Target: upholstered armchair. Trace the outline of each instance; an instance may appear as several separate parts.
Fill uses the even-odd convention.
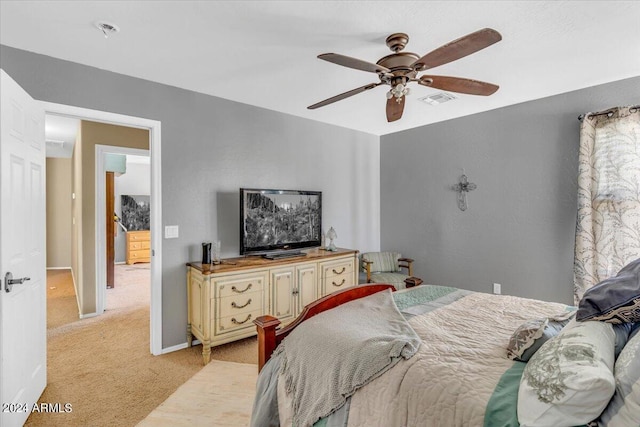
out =
[[[361,268],[360,269],[360,283],[385,283],[392,284],[397,290],[406,288],[404,280],[413,275],[413,269],[412,264],[414,260],[409,258],[403,258],[400,253],[394,252],[369,252],[361,254],[360,259]]]

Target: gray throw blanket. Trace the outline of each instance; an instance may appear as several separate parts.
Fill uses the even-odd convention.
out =
[[[341,407],[354,392],[395,365],[401,358],[408,359],[416,353],[421,341],[409,324],[403,318],[395,304],[390,289],[342,305],[305,321],[292,332],[275,351],[273,355],[282,355],[281,368],[287,394],[293,394],[294,427],[310,427],[318,420],[329,415]]]

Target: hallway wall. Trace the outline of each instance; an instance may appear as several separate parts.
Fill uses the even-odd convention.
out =
[[[71,268],[71,255],[72,211],[71,195],[72,189],[72,158],[46,158],[46,254],[46,268]]]

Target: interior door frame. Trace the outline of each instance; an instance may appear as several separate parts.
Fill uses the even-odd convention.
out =
[[[151,296],[150,305],[150,352],[154,355],[162,355],[162,232],[161,153],[161,122],[154,120],[73,106],[43,101],[39,101],[46,113],[93,121],[120,126],[147,129],[149,133],[149,151],[151,170],[150,194],[151,212],[150,224],[151,228],[151,275],[150,292]],[[95,223],[96,252],[95,256],[96,264],[96,314],[101,314],[104,310],[104,302],[106,289],[106,271],[100,268],[101,262],[106,256],[106,245],[103,227],[98,225],[106,222],[104,200],[96,196]],[[102,193],[98,191],[98,181],[96,178],[96,195]],[[104,190],[104,176],[102,176],[102,185]],[[102,211],[98,205],[102,201]],[[96,161],[96,172],[99,165]],[[112,153],[114,147],[109,146]],[[99,150],[96,146],[96,155]]]
[[[95,195],[96,231],[96,283],[97,287],[96,298],[96,314],[103,314],[106,308],[106,287],[107,281],[106,262],[106,234],[103,225],[107,222],[105,192],[106,182],[106,154],[113,154],[145,156],[150,156],[150,150],[138,149],[126,147],[95,144]],[[154,214],[153,205],[153,201],[151,201],[151,219]],[[152,235],[154,231],[153,220],[150,225]],[[152,256],[151,268],[153,269],[153,261],[155,261]],[[153,189],[151,189],[151,197],[153,197]],[[151,243],[153,248],[153,235]]]
[[[108,289],[115,287],[115,239],[116,235],[115,222],[113,215],[115,212],[115,172],[111,171],[106,171],[105,176],[106,186],[105,190],[106,234],[105,232],[106,240],[106,284]]]

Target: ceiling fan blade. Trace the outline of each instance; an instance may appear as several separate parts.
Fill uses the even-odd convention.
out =
[[[501,40],[502,36],[495,30],[489,28],[485,28],[455,40],[442,46],[423,56],[412,64],[412,68],[418,71],[429,69],[448,63],[474,53],[495,43]]]
[[[388,73],[392,72],[387,68],[383,66],[358,59],[334,53],[326,53],[324,54],[318,55],[318,58],[323,60],[347,67],[364,71],[379,73],[381,72]]]
[[[456,77],[427,75],[423,75],[418,81],[419,84],[426,86],[453,92],[475,95],[487,96],[493,94],[498,90],[499,86],[490,83],[469,79]]]
[[[405,95],[400,98],[400,102],[397,101],[395,97],[387,99],[386,112],[388,122],[392,122],[398,120],[402,117],[403,112],[405,103]]]
[[[383,83],[373,83],[354,89],[332,97],[312,105],[307,107],[309,109],[314,109],[328,105],[335,102],[374,88],[382,84]]]

